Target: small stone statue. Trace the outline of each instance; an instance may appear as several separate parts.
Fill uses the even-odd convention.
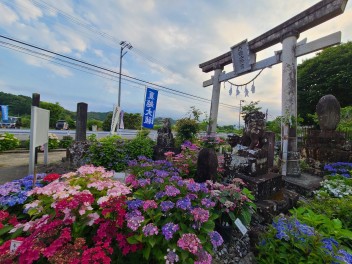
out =
[[[174,140],[173,135],[171,131],[171,125],[170,120],[169,118],[165,118],[163,121],[163,125],[162,127],[158,129],[157,144],[157,146],[164,148],[167,148],[174,147]]]
[[[336,130],[340,120],[340,104],[336,98],[336,97],[330,94],[322,97],[319,101],[316,107],[316,112],[317,112],[320,129],[323,131],[330,130]]]

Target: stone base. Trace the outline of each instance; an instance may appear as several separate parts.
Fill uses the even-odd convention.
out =
[[[248,189],[250,189],[255,197],[256,200],[268,199],[269,198],[279,191],[283,186],[282,176],[278,174],[272,173],[267,173],[267,174],[255,177],[247,176],[243,174],[239,174],[234,177],[239,178],[240,178],[245,181],[248,185]]]
[[[273,217],[281,213],[287,213],[289,209],[291,209],[296,206],[297,202],[299,198],[299,194],[293,191],[285,189],[282,189],[274,195],[269,199],[256,202],[257,208],[257,221],[259,218],[261,223],[272,223]]]
[[[320,187],[320,183],[323,179],[322,177],[311,175],[306,173],[302,173],[300,178],[292,177],[285,177],[283,178],[285,187],[287,189],[292,190],[298,193],[307,197],[311,197],[313,195],[313,191],[318,189]]]

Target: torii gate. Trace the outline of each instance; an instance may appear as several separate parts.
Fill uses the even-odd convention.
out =
[[[215,71],[210,80],[203,82],[203,87],[213,85],[212,97],[210,113],[210,123],[208,129],[208,134],[215,134],[216,130],[221,82],[280,63],[282,63],[282,115],[284,120],[281,126],[282,143],[281,147],[282,151],[282,170],[281,172],[283,176],[300,176],[299,163],[299,154],[297,150],[296,122],[297,118],[297,57],[337,44],[341,43],[341,32],[337,32],[306,44],[306,39],[298,43],[297,41],[299,34],[324,22],[343,13],[348,0],[323,0],[314,5],[283,23],[270,30],[256,38],[248,42],[246,40],[232,47],[230,51],[215,58],[199,65],[203,72]],[[275,52],[275,55],[266,59],[256,62],[256,53],[280,42],[282,42],[282,51]],[[222,72],[225,65],[231,64],[233,62],[234,71],[227,73]]]

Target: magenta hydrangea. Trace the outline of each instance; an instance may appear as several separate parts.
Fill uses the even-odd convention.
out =
[[[153,200],[147,200],[143,202],[143,210],[146,211],[149,209],[156,209],[157,207],[157,203]]]
[[[177,243],[177,246],[184,250],[188,251],[191,253],[195,254],[202,248],[201,243],[198,237],[194,234],[190,233],[185,233],[187,234],[183,234]]]
[[[165,194],[170,197],[174,197],[180,194],[180,190],[175,187],[171,185],[166,185],[165,188]]]
[[[208,221],[209,217],[209,211],[201,208],[196,208],[192,210],[191,213],[193,216],[195,221],[197,222],[204,223]]]

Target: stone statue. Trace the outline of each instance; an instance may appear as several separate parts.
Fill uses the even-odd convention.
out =
[[[243,135],[241,141],[241,145],[246,146],[247,146],[251,149],[258,148],[262,148],[262,147],[265,142],[264,134],[265,126],[265,114],[261,112],[257,111],[247,113],[244,118],[245,122],[245,127]]]
[[[163,126],[157,130],[157,143],[155,147],[154,148],[154,152],[153,156],[154,160],[158,160],[165,159],[164,153],[170,151],[175,153],[179,153],[179,150],[175,148],[174,138],[172,133],[170,119],[166,118],[163,121]]]
[[[173,135],[171,131],[171,125],[170,120],[169,118],[165,118],[163,121],[163,126],[160,128],[158,130],[157,142],[157,146],[165,148],[174,147],[174,140]]]

